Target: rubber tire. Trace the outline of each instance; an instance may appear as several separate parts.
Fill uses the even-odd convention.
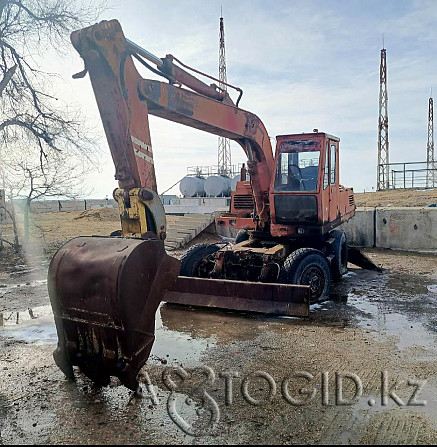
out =
[[[235,239],[235,244],[236,244],[240,243],[249,239],[249,236],[246,231],[246,230],[241,229],[243,230],[239,230]]]
[[[191,247],[190,248],[181,259],[181,264],[180,275],[183,276],[193,277],[198,276],[197,271],[199,264],[204,258],[217,252],[221,248],[215,244],[210,244],[204,243],[202,244],[198,244]]]
[[[324,254],[318,250],[310,248],[300,248],[291,253],[286,259],[280,272],[279,282],[288,284],[305,285],[310,285],[308,279],[307,281],[304,275],[310,273],[309,268],[315,269],[316,274],[323,280],[323,287],[317,287],[317,285],[311,290],[310,302],[313,303],[326,297],[329,290],[331,276],[330,271],[329,264]]]
[[[330,253],[334,256],[331,262],[331,272],[332,280],[336,282],[340,281],[342,276],[347,273],[348,255],[347,240],[346,235],[343,231],[336,230],[329,232],[329,236],[334,238],[334,242],[332,243]]]

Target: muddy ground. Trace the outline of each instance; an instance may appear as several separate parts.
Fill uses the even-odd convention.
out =
[[[0,254],[0,443],[138,443],[227,444],[231,443],[388,444],[429,444],[437,441],[437,255],[367,249],[367,254],[384,269],[381,274],[352,267],[342,282],[332,287],[331,300],[312,306],[310,319],[277,318],[260,315],[187,308],[162,304],[156,315],[156,339],[150,359],[139,375],[144,394],[140,399],[113,379],[109,387],[98,389],[76,370],[76,382],[68,382],[53,361],[52,354],[57,339],[46,288],[47,254],[74,230],[64,228],[83,222],[80,233],[112,230],[117,221],[108,222],[108,218],[70,216],[74,221],[54,228],[43,244],[46,254],[34,250],[23,258],[8,251]],[[164,378],[175,380],[173,388]]]

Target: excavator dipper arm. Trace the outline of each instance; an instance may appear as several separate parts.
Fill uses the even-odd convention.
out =
[[[268,193],[274,165],[272,149],[266,129],[260,119],[252,113],[238,108],[234,105],[227,94],[207,85],[174,64],[171,55],[161,59],[148,53],[149,59],[158,65],[158,70],[172,82],[182,83],[194,91],[176,87],[170,83],[165,83],[142,78],[133,63],[131,55],[133,51],[146,52],[126,39],[117,20],[112,20],[72,33],[73,44],[84,60],[86,69],[89,73],[108,142],[116,169],[116,177],[121,189],[145,187],[156,192],[156,181],[153,166],[153,157],[148,120],[148,114],[154,115],[195,128],[232,139],[241,145],[249,160],[248,167],[251,179],[255,202],[256,214],[254,218],[263,228],[268,220]]]

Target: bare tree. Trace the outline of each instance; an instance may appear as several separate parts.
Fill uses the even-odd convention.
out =
[[[5,220],[10,219],[13,229],[13,242],[7,241],[9,240],[4,239],[3,235],[2,228],[0,228],[0,246],[0,250],[3,250],[4,243],[11,245],[14,248],[15,252],[18,252],[20,248],[18,230],[17,226],[14,206],[12,200],[10,200],[10,209],[6,208],[6,203],[0,203],[0,227]]]
[[[15,158],[7,168],[7,172],[5,182],[10,193],[10,201],[21,199],[22,203],[24,234],[24,242],[27,243],[29,239],[29,231],[31,204],[34,201],[39,201],[50,198],[61,199],[74,199],[86,195],[90,191],[85,191],[83,185],[83,177],[87,169],[86,165],[81,161],[71,157],[66,160],[58,154],[55,153],[45,156],[42,161],[37,159],[32,160],[25,157]]]
[[[72,48],[68,38],[72,31],[94,23],[105,6],[106,0],[0,0],[0,172],[9,182],[8,195],[12,208],[4,211],[12,220],[15,231],[13,246],[18,247],[18,237],[13,202],[13,197],[25,195],[27,217],[25,221],[26,234],[28,235],[28,214],[31,200],[51,196],[62,192],[64,197],[71,197],[67,192],[69,182],[61,172],[60,156],[66,162],[69,158],[79,155],[89,158],[96,152],[94,142],[86,131],[81,115],[58,105],[58,98],[54,97],[52,90],[52,78],[57,75],[47,73],[41,70],[37,61],[53,49],[58,53]],[[21,153],[21,162],[14,165],[17,151]],[[66,163],[73,169],[73,165]]]
[[[91,153],[92,142],[84,133],[80,115],[60,109],[50,91],[50,74],[41,71],[35,61],[35,57],[44,55],[52,47],[58,52],[71,47],[68,39],[71,31],[95,22],[104,5],[102,0],[0,0],[0,80],[0,117],[0,163],[19,141],[28,140],[30,148],[34,148],[38,151],[41,162],[50,152]]]

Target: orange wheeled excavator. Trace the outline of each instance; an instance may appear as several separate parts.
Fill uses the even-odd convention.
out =
[[[77,237],[61,247],[51,261],[48,284],[59,340],[54,355],[56,363],[69,378],[74,379],[73,366],[77,366],[97,384],[107,385],[111,376],[117,376],[129,389],[138,390],[137,374],[148,358],[154,339],[155,312],[161,301],[296,316],[309,316],[309,303],[326,295],[331,279],[337,280],[347,271],[348,249],[344,233],[333,229],[355,215],[354,191],[339,184],[339,139],[326,133],[317,132],[277,136],[274,156],[267,131],[257,116],[238,107],[242,90],[235,105],[227,92],[214,84],[208,85],[181,67],[171,55],[159,58],[125,38],[118,20],[103,22],[73,33],[70,39],[84,61],[86,68],[74,78],[89,74],[115,167],[115,177],[120,185],[113,193],[119,207],[122,233],[120,237]],[[217,219],[215,224],[240,230],[236,244],[203,244],[192,247],[180,262],[165,252],[166,223],[163,206],[157,193],[152,146],[148,121],[149,114],[235,140],[245,152],[250,180],[246,180],[244,172],[232,197],[230,211]],[[155,74],[164,78],[164,82],[141,78],[133,59]]]

